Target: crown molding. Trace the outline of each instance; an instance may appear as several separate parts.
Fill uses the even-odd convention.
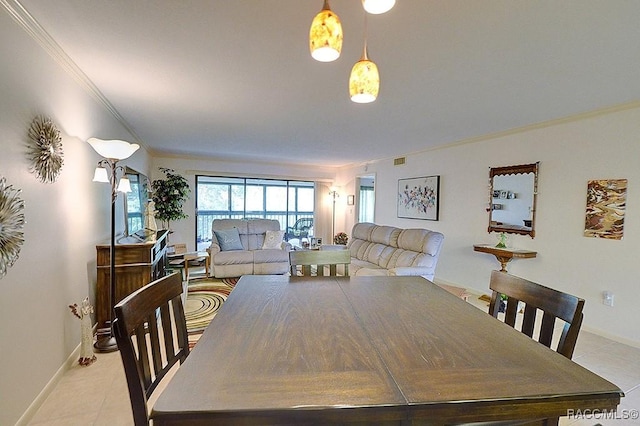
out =
[[[469,144],[477,143],[523,133],[535,130],[553,127],[564,124],[607,115],[624,111],[636,109],[640,109],[640,101],[633,101],[625,103],[609,106],[598,109],[549,120],[493,133],[481,135],[447,143],[424,149],[408,153],[395,155],[392,157],[386,157],[359,163],[349,164],[338,168],[342,170],[352,168],[363,167],[392,160],[398,156],[407,157]]]
[[[14,20],[17,23],[61,66],[78,84],[100,104],[132,135],[138,143],[140,139],[129,123],[123,118],[117,110],[98,88],[52,37],[25,8],[18,0],[0,0],[0,4]]]

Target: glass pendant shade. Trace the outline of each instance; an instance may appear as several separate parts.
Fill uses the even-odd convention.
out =
[[[373,14],[380,14],[385,13],[394,7],[396,0],[362,0],[363,6],[366,12]]]
[[[129,178],[124,177],[120,179],[117,189],[118,192],[128,193],[132,191]]]
[[[103,140],[95,138],[91,138],[87,141],[98,154],[105,158],[118,160],[122,160],[128,158],[139,148],[138,144],[128,142],[119,140]]]
[[[314,59],[323,62],[330,62],[339,58],[342,46],[343,38],[342,26],[339,17],[330,10],[328,0],[325,0],[323,8],[314,18],[310,29],[309,44],[311,55]]]
[[[357,103],[369,103],[375,101],[379,92],[380,77],[376,64],[368,59],[366,47],[365,47],[362,58],[353,66],[350,76],[349,83],[349,89],[351,100]]]
[[[96,167],[94,174],[93,180],[94,182],[109,183],[109,179],[107,170],[105,168],[101,167]]]

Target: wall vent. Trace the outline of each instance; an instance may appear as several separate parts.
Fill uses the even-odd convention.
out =
[[[399,157],[394,159],[394,166],[403,165],[404,165],[406,161],[406,157]]]

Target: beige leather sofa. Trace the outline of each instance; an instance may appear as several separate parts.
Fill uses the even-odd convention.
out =
[[[370,223],[359,223],[353,226],[351,240],[348,245],[351,256],[350,275],[360,276],[365,275],[390,275],[420,276],[433,281],[438,259],[444,238],[444,234],[426,229],[403,229],[390,226],[383,226]]]
[[[286,274],[289,269],[289,253],[291,246],[283,240],[284,231],[280,230],[280,225],[277,220],[261,219],[250,219],[246,220],[234,219],[215,219],[212,223],[212,242],[208,250],[210,254],[212,275],[217,278],[239,277],[243,275],[253,275]]]

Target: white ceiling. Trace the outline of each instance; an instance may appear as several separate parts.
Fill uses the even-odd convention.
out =
[[[304,163],[334,166],[392,157],[466,139],[640,100],[640,0],[398,0],[394,9],[383,15],[368,15],[368,50],[381,72],[381,90],[378,100],[371,104],[354,104],[348,99],[348,72],[361,55],[365,22],[360,0],[332,0],[331,7],[341,18],[345,36],[342,56],[334,63],[314,62],[308,51],[308,30],[313,17],[322,8],[322,0],[109,0],[21,0],[22,4],[111,103],[151,152],[253,160]]]

